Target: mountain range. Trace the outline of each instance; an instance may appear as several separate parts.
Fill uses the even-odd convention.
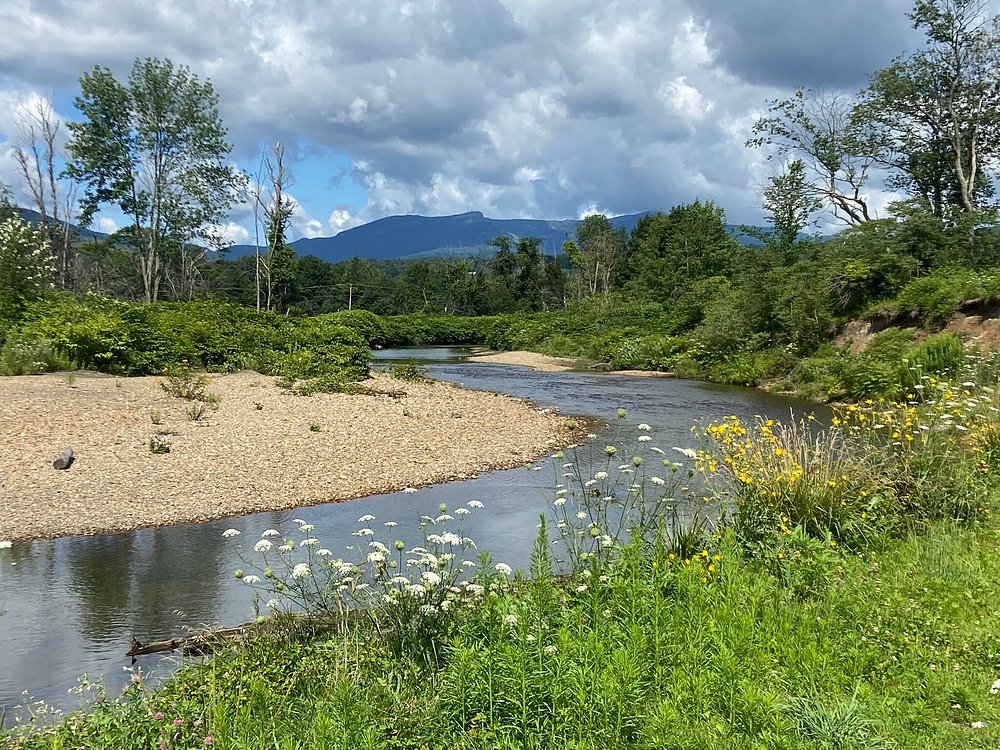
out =
[[[374,260],[411,259],[430,257],[460,257],[492,255],[496,248],[488,243],[497,236],[509,236],[514,242],[525,237],[541,237],[543,253],[553,256],[561,253],[564,241],[574,238],[578,220],[508,219],[488,218],[478,211],[448,216],[397,215],[383,218],[345,230],[332,237],[302,238],[289,243],[299,256],[312,255],[328,262],[335,263],[357,257]],[[647,212],[612,217],[609,221],[613,227],[630,232]],[[253,254],[257,248],[253,245],[233,245],[225,255],[230,259]],[[79,239],[102,239],[107,236],[100,232],[71,225]],[[745,244],[759,244],[758,240],[743,234],[738,225],[727,225],[728,230]],[[18,210],[28,222],[37,223],[40,217],[36,211],[22,208]]]
[[[491,254],[496,250],[487,243],[496,236],[507,235],[515,241],[524,237],[538,237],[542,239],[542,250],[549,255],[560,254],[564,241],[574,238],[578,220],[502,219],[487,218],[479,210],[456,215],[431,217],[416,215],[400,215],[387,217],[343,231],[332,237],[304,238],[289,243],[299,256],[312,255],[329,262],[338,262],[357,257],[376,260],[391,259],[411,259],[435,256],[473,256]],[[612,217],[609,222],[616,229],[620,227],[630,232],[645,212]],[[254,245],[235,245],[227,253],[230,258],[255,253]],[[730,232],[740,237],[741,241],[753,243],[751,238],[741,235],[737,226],[729,225]]]

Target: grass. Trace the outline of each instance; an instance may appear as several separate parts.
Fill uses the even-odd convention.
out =
[[[206,736],[219,748],[463,748],[632,747],[695,748],[991,748],[1000,742],[1000,701],[988,691],[1000,672],[1000,533],[993,527],[962,528],[943,522],[931,526],[926,534],[895,542],[875,554],[836,556],[827,571],[828,587],[806,598],[785,587],[757,561],[744,559],[731,532],[711,552],[722,558],[706,581],[704,564],[687,565],[664,549],[645,557],[633,546],[606,576],[583,576],[562,587],[548,577],[503,589],[462,618],[442,664],[435,669],[389,652],[371,623],[345,635],[302,631],[273,632],[183,671],[165,689],[150,693],[139,680],[119,702],[110,701],[19,743],[20,747],[157,747],[204,747]]]

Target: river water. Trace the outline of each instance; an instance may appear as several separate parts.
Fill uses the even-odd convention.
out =
[[[68,692],[83,674],[104,679],[111,695],[125,682],[129,659],[124,656],[134,635],[144,642],[183,635],[189,627],[235,625],[253,618],[250,589],[232,575],[242,564],[232,543],[247,540],[249,548],[265,528],[294,532],[296,518],[315,525],[314,535],[338,557],[357,559],[347,548],[357,544],[358,517],[367,514],[376,516],[375,526],[389,520],[399,522],[392,535],[414,545],[421,540],[418,522],[420,515],[436,515],[441,502],[453,507],[477,499],[486,507],[465,517],[464,532],[500,560],[515,566],[526,566],[539,515],[548,509],[558,468],[552,458],[543,458],[532,467],[486,473],[476,479],[302,509],[117,534],[36,541],[5,549],[0,581],[0,708],[9,714],[29,698],[66,710],[76,708],[78,698]],[[820,406],[756,391],[681,380],[573,372],[536,372],[522,367],[464,362],[468,350],[452,347],[377,351],[381,361],[415,360],[423,363],[429,376],[478,389],[508,393],[571,415],[594,417],[600,446],[617,435],[622,426],[616,415],[619,407],[628,410],[626,435],[641,421],[651,425],[654,444],[666,448],[692,445],[691,426],[732,414],[746,418],[759,414],[777,418],[823,410]],[[139,667],[165,674],[171,662],[161,658],[140,657]],[[224,540],[221,533],[231,527],[244,532],[238,540]]]

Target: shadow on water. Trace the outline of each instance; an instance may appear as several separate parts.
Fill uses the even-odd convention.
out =
[[[242,564],[232,541],[248,552],[264,529],[294,532],[296,517],[312,524],[321,543],[346,559],[360,559],[355,532],[361,515],[376,515],[375,528],[387,520],[400,524],[381,537],[385,543],[399,538],[410,546],[423,540],[417,523],[421,515],[436,515],[441,502],[452,508],[479,499],[486,507],[464,517],[464,533],[499,561],[526,566],[539,517],[548,511],[552,488],[563,468],[549,457],[530,467],[488,473],[476,479],[426,487],[413,494],[400,492],[294,510],[118,534],[36,541],[6,550],[0,596],[0,707],[9,709],[24,702],[23,691],[63,709],[76,707],[68,692],[81,674],[104,675],[112,695],[124,683],[125,652],[133,635],[147,641],[182,635],[187,627],[235,625],[253,618],[251,591],[231,574]],[[822,419],[826,410],[813,404],[754,391],[679,380],[576,372],[542,373],[519,367],[461,361],[469,350],[454,346],[376,351],[379,361],[417,361],[431,377],[477,389],[505,392],[566,414],[595,417],[599,442],[617,442],[616,432],[636,438],[635,424],[650,423],[656,446],[692,446],[691,426],[731,414],[746,418],[759,414],[778,418],[815,411]],[[221,533],[230,526],[243,532],[236,540],[224,540]],[[151,670],[165,662],[146,656],[139,666]],[[628,410],[627,421],[616,419],[619,406]]]

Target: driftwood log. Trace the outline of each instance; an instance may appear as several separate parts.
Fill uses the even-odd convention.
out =
[[[219,646],[232,641],[246,638],[256,633],[277,629],[286,631],[297,628],[313,628],[328,629],[371,614],[368,610],[357,609],[347,611],[342,614],[294,615],[266,618],[256,622],[246,623],[233,627],[202,631],[185,636],[145,643],[133,636],[127,656],[131,657],[134,665],[137,656],[176,651],[191,655],[202,655],[210,653]]]
[[[74,453],[72,447],[67,447],[57,456],[53,462],[53,467],[58,470],[64,470],[70,468],[74,460]]]

